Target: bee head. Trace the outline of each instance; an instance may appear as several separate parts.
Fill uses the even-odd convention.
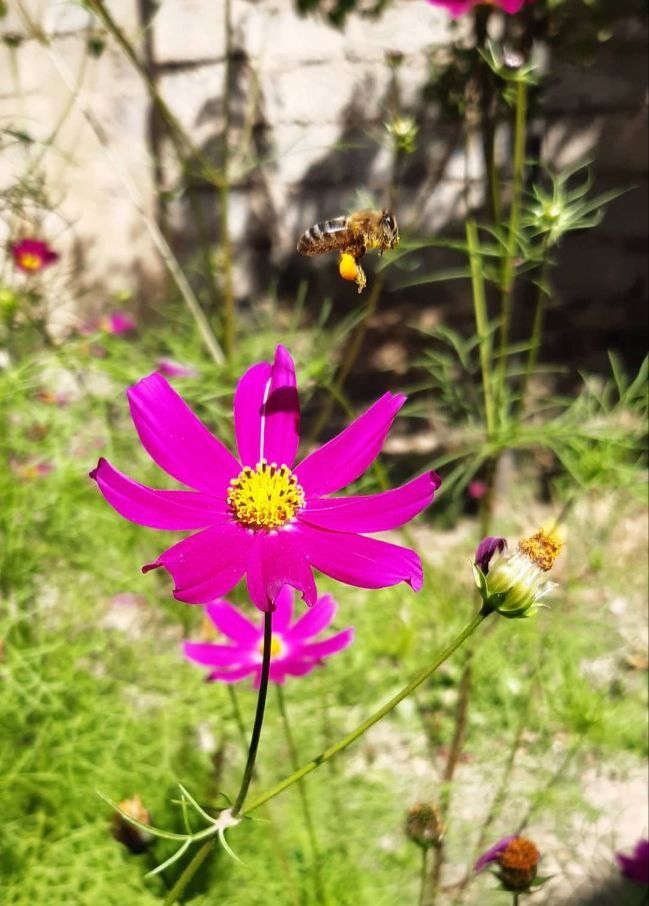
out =
[[[386,247],[392,248],[398,244],[399,238],[398,227],[396,218],[389,210],[384,210],[381,223],[384,236]]]

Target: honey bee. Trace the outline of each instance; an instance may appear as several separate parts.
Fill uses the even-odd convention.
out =
[[[365,274],[359,262],[368,250],[377,250],[382,255],[385,250],[394,248],[399,242],[398,226],[395,216],[388,210],[375,210],[369,209],[317,223],[301,235],[297,245],[297,252],[307,256],[315,256],[334,251],[340,252],[339,270],[342,277],[356,282],[360,294],[368,283]]]

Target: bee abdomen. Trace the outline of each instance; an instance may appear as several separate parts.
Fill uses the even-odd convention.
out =
[[[298,252],[305,255],[315,255],[336,247],[335,235],[347,229],[348,221],[347,217],[338,217],[317,223],[304,232],[298,241],[297,248]]]

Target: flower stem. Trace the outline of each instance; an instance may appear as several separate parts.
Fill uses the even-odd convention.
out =
[[[498,370],[498,400],[502,406],[504,395],[504,387],[506,374],[507,350],[511,326],[515,263],[520,223],[521,199],[525,170],[526,125],[527,117],[527,83],[524,77],[520,77],[516,84],[513,172],[512,192],[507,242],[502,266],[501,279],[502,300],[501,305],[501,323]]]
[[[427,887],[428,865],[428,848],[422,847],[421,851],[422,853],[421,869],[420,874],[420,891],[419,895],[418,906],[425,906]]]
[[[268,685],[271,655],[272,629],[272,612],[264,612],[264,631],[262,661],[258,699],[245,768],[239,792],[231,811],[233,817],[239,816],[253,777],[255,763],[263,722]],[[185,868],[175,884],[164,899],[163,906],[173,906],[184,892],[190,882],[211,851],[215,841],[211,838],[199,850]]]
[[[268,687],[271,653],[272,631],[272,612],[264,612],[264,631],[262,661],[260,683],[256,710],[246,764],[239,792],[232,809],[232,817],[237,817],[240,813],[244,802],[253,776],[254,768],[263,722]]]
[[[240,814],[244,816],[250,813],[294,784],[345,749],[390,712],[435,672],[462,644],[477,628],[485,618],[486,614],[479,613],[469,622],[459,634],[435,659],[432,663],[414,676],[412,680],[385,704],[347,735],[266,792],[254,799]]]
[[[297,785],[299,794],[304,822],[311,850],[314,869],[314,885],[317,903],[324,906],[328,901],[322,877],[320,851],[305,784],[299,780]],[[288,717],[282,686],[276,685],[279,710],[282,720],[291,763],[293,771],[299,770],[299,757]]]
[[[538,281],[538,291],[529,348],[528,356],[520,393],[520,412],[524,415],[529,384],[537,365],[539,351],[541,347],[546,298],[549,294],[547,284],[549,265],[547,249],[543,248],[543,261]]]
[[[467,245],[469,253],[475,321],[478,338],[484,400],[487,435],[491,437],[495,428],[495,409],[493,395],[493,386],[491,372],[491,361],[492,357],[491,338],[489,334],[485,290],[478,234],[474,218],[468,218],[466,224]]]

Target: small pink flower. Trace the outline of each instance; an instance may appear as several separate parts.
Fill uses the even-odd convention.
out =
[[[516,837],[516,835],[510,835],[500,840],[479,857],[474,866],[474,872],[480,872],[488,865],[492,863],[497,863],[500,855]]]
[[[169,358],[159,358],[156,364],[157,373],[169,378],[180,377],[197,377],[199,373],[194,367],[184,365]]]
[[[632,855],[628,856],[623,853],[616,853],[615,857],[622,873],[626,877],[630,880],[638,884],[649,885],[649,840],[641,839],[636,844]]]
[[[41,271],[59,260],[59,255],[46,242],[32,238],[24,238],[11,244],[11,251],[15,266],[25,273],[33,274]]]
[[[19,462],[13,461],[12,468],[15,474],[22,479],[31,480],[46,476],[50,474],[54,471],[54,465],[47,461],[29,462]]]
[[[300,411],[293,360],[284,346],[278,346],[273,364],[262,362],[251,367],[239,381],[234,398],[234,420],[238,458],[213,436],[161,374],[153,373],[127,391],[134,425],[146,450],[160,467],[193,490],[155,490],[135,482],[102,458],[91,474],[107,501],[124,517],[136,523],[158,529],[196,532],[165,551],[143,571],[164,566],[175,580],[174,597],[188,603],[206,604],[229,592],[245,574],[251,600],[263,611],[273,610],[281,588],[288,584],[300,591],[307,605],[315,605],[317,594],[313,568],[349,585],[376,589],[406,582],[416,591],[423,587],[422,561],[413,550],[364,536],[400,527],[429,505],[441,480],[435,472],[428,472],[396,489],[369,496],[333,497],[329,496],[360,477],[378,455],[405,396],[387,393],[341,433],[294,466],[299,440]]]
[[[469,12],[476,6],[482,3],[486,5],[493,5],[498,7],[508,14],[514,14],[519,12],[525,5],[535,0],[428,0],[429,4],[445,7],[453,17],[457,18]]]
[[[488,493],[488,486],[485,482],[478,480],[474,480],[469,483],[468,488],[468,495],[473,499],[480,500]]]
[[[283,685],[287,676],[304,676],[322,663],[322,659],[343,650],[353,642],[354,629],[350,628],[314,642],[312,638],[325,630],[332,622],[337,609],[336,601],[329,595],[319,597],[311,609],[291,625],[295,591],[287,585],[277,594],[273,616],[270,670],[270,680]],[[183,647],[186,657],[200,664],[213,668],[206,678],[211,681],[236,682],[252,674],[254,687],[259,688],[261,673],[264,629],[264,617],[256,626],[239,610],[222,598],[206,606],[206,612],[214,626],[230,640],[230,644],[217,644],[210,642],[185,642]]]
[[[129,314],[123,311],[116,311],[101,319],[100,326],[104,332],[115,335],[120,335],[137,329],[137,323]]]

